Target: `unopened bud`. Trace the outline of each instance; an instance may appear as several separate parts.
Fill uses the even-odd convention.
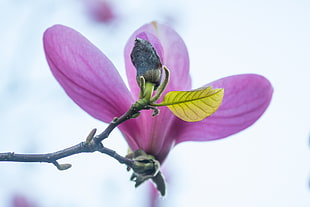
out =
[[[140,86],[140,76],[143,76],[146,82],[149,82],[154,84],[156,89],[160,84],[162,73],[162,64],[158,55],[152,45],[147,41],[143,39],[137,38],[136,38],[134,47],[133,48],[131,55],[131,60],[137,71],[137,81]]]
[[[60,164],[58,169],[61,170],[66,170],[72,167],[72,165],[70,164],[65,163],[67,164]]]

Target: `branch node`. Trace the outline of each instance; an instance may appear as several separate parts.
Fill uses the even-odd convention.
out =
[[[147,104],[146,109],[152,109],[153,111],[152,116],[154,117],[158,115],[160,111],[159,110],[156,106],[148,105]]]
[[[113,125],[114,124],[118,121],[119,118],[118,117],[114,117],[112,121]]]

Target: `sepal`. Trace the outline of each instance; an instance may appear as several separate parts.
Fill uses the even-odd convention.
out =
[[[133,171],[133,173],[130,179],[131,180],[135,182],[135,187],[136,187],[140,186],[143,182],[149,179],[152,179],[161,195],[164,196],[166,191],[166,186],[164,178],[161,173],[160,170],[160,163],[151,155],[146,154],[142,149],[139,149],[127,155],[126,157],[131,159],[135,162],[131,168]],[[130,168],[127,168],[127,170],[130,170]]]

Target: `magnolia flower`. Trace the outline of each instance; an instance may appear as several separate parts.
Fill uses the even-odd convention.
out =
[[[185,91],[191,89],[191,79],[189,73],[189,56],[185,45],[181,37],[169,26],[153,22],[144,25],[134,32],[127,42],[124,53],[126,70],[130,91],[126,86],[114,65],[103,53],[77,31],[62,25],[55,25],[45,31],[44,36],[44,47],[48,63],[54,75],[69,96],[83,109],[93,117],[107,123],[125,113],[139,97],[140,89],[136,81],[137,71],[133,64],[130,56],[137,38],[148,41],[154,48],[160,59],[161,64],[170,69],[170,80],[163,95],[170,91]],[[221,105],[216,112],[202,121],[194,122],[186,122],[178,118],[166,107],[161,107],[159,115],[152,117],[152,111],[142,111],[139,117],[125,122],[118,126],[132,151],[141,149],[148,154],[153,156],[162,164],[172,148],[179,143],[187,141],[209,141],[224,138],[236,133],[250,126],[264,113],[270,102],[273,90],[269,81],[261,75],[251,74],[244,74],[226,77],[205,85],[215,88],[224,88],[225,94]]]

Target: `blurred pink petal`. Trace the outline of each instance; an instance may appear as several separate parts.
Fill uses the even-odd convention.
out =
[[[84,0],[84,2],[87,8],[89,15],[96,21],[104,23],[108,23],[116,19],[117,15],[113,3],[112,5],[112,1],[106,0]]]
[[[37,207],[37,205],[35,205],[35,203],[23,195],[19,194],[14,194],[16,195],[13,195],[11,203],[12,205],[10,206],[15,207]]]
[[[227,137],[240,131],[250,126],[264,113],[270,102],[272,97],[273,89],[270,82],[262,76],[253,74],[247,74],[243,75],[237,75],[223,78],[206,85],[211,85],[215,88],[224,88],[224,98],[221,106],[213,115],[199,122],[192,123],[181,121],[174,127],[178,132],[177,143],[188,141],[208,141]]]

